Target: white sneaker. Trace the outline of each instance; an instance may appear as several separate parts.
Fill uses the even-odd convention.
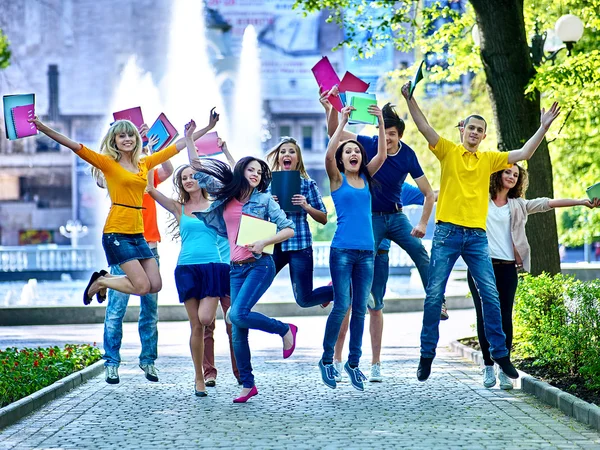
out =
[[[231,320],[230,319],[230,308],[229,308],[226,313],[225,316],[225,322],[230,325],[232,324]]]
[[[334,377],[336,382],[341,382],[342,380],[343,365],[341,361],[334,361],[333,363],[334,367],[336,370],[338,375]]]
[[[498,373],[499,385],[500,389],[507,390],[509,390],[513,389],[513,384],[511,379],[505,374],[504,373],[501,368],[498,368]]]
[[[381,373],[381,363],[379,362],[371,365],[371,368],[369,380],[371,382],[382,382],[383,380]]]
[[[496,378],[494,370],[494,366],[484,366],[483,371],[482,369],[483,377],[483,383],[484,387],[489,388],[495,386],[496,382]]]

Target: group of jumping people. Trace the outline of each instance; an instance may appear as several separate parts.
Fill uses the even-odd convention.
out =
[[[496,385],[495,362],[501,389],[510,389],[518,373],[509,359],[512,340],[512,310],[517,282],[517,270],[530,268],[530,252],[524,230],[528,214],[565,206],[597,207],[600,201],[578,200],[524,199],[528,173],[516,162],[530,159],[561,110],[555,102],[548,111],[542,110],[539,129],[520,149],[508,152],[478,150],[488,130],[485,118],[472,114],[460,122],[460,143],[439,136],[422,113],[407,84],[401,88],[412,119],[441,165],[440,191],[434,193],[414,150],[401,140],[406,126],[389,102],[382,108],[371,106],[368,111],[377,118],[378,134],[374,136],[357,135],[345,130],[353,107],[345,106],[339,115],[328,99],[339,94],[336,87],[319,95],[325,111],[330,139],[325,156],[325,167],[337,216],[337,226],[330,248],[331,285],[314,289],[312,237],[307,218],[326,224],[327,212],[316,182],[308,176],[297,140],[285,136],[267,155],[266,161],[250,156],[234,161],[223,140],[218,142],[228,161],[198,157],[194,142],[216,126],[220,116],[211,109],[207,126],[198,130],[193,120],[185,125],[184,137],[156,153],[146,125],[139,129],[127,119],[112,123],[97,152],[49,128],[37,118],[32,119],[39,131],[65,146],[92,166],[98,185],[107,189],[111,205],[103,230],[102,243],[110,270],[93,272],[82,299],[88,305],[95,296],[101,303],[108,297],[104,334],[106,382],[118,384],[123,319],[130,294],[141,296],[139,328],[142,347],[139,363],[148,380],[157,382],[157,294],[162,286],[156,243],[161,239],[156,220],[156,202],[172,214],[167,229],[182,242],[174,278],[180,301],[185,307],[191,327],[190,347],[194,371],[194,395],[206,398],[208,387],[217,385],[213,337],[217,307],[220,302],[227,322],[233,372],[242,390],[232,402],[243,403],[258,393],[253,374],[248,333],[251,328],[281,336],[283,358],[291,357],[296,347],[297,327],[252,310],[282,268],[288,264],[293,294],[298,305],[304,308],[333,303],[324,331],[323,353],[318,363],[323,384],[334,389],[345,371],[352,386],[362,392],[367,378],[359,368],[365,317],[369,310],[372,353],[369,381],[382,382],[381,355],[384,301],[390,240],[400,246],[413,260],[426,292],[417,379],[424,382],[430,375],[439,336],[439,321],[448,318],[444,295],[447,279],[459,255],[468,266],[468,281],[476,305],[478,335],[484,355],[484,386]],[[270,190],[272,171],[299,171],[301,178],[300,192],[292,197],[292,203],[301,207],[298,212],[284,212]],[[273,222],[277,231],[267,238],[247,245],[236,244],[242,214]],[[421,242],[436,200],[436,224],[430,257]],[[412,226],[402,209],[409,204],[424,205],[418,225]],[[168,159],[186,148],[190,163],[174,170]],[[167,197],[155,188],[173,174],[175,198]],[[350,332],[348,357],[343,365],[342,351],[347,328]],[[417,187],[404,183],[409,173]],[[263,250],[274,244],[273,255]]]

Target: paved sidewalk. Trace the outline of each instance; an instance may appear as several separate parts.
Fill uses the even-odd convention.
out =
[[[0,433],[0,449],[19,448],[209,448],[222,447],[240,449],[273,448],[410,448],[479,449],[600,448],[599,434],[517,390],[509,392],[481,387],[479,368],[440,348],[429,382],[419,383],[415,376],[418,354],[419,313],[385,315],[383,360],[384,383],[369,383],[364,393],[356,391],[346,382],[333,391],[321,384],[317,365],[326,317],[293,318],[299,327],[298,348],[290,361],[281,359],[281,338],[253,331],[250,335],[258,394],[246,404],[235,405],[230,401],[240,393],[229,367],[224,327],[220,321],[217,331],[217,364],[220,370],[216,388],[209,389],[209,398],[193,397],[193,372],[187,348],[188,323],[160,323],[159,383],[148,382],[136,364],[137,348],[134,323],[126,327],[124,356],[127,363],[120,368],[121,384],[111,387],[99,376]],[[102,326],[88,326],[75,329],[71,327],[19,327],[0,329],[0,347],[5,341],[7,332],[13,341],[34,343],[37,336],[49,335],[66,340],[75,336],[101,341]],[[473,311],[451,311],[451,319],[441,325],[441,343],[472,333]],[[361,367],[367,374],[371,351],[367,323]]]

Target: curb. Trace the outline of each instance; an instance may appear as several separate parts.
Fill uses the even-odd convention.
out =
[[[572,417],[576,420],[591,427],[596,430],[600,431],[600,407],[582,400],[532,376],[519,370],[521,389],[525,392],[534,396],[546,404],[559,409],[568,416]],[[480,365],[483,365],[483,358],[481,352],[475,350],[457,341],[453,341],[450,345],[452,351]]]
[[[95,377],[101,373],[104,369],[104,362],[102,359],[80,371],[73,373],[62,379],[30,395],[8,405],[0,409],[0,430],[8,426],[13,424],[22,418],[39,409],[47,403],[64,395],[74,388]]]

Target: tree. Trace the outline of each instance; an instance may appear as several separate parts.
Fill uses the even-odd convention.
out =
[[[7,37],[4,34],[0,28],[0,69],[3,69],[9,66],[11,54]]]
[[[469,0],[448,0],[434,3],[428,0],[426,8],[417,0],[401,2],[354,0],[297,0],[296,6],[308,11],[329,9],[330,19],[344,26],[346,38],[340,44],[356,48],[360,55],[369,56],[370,49],[380,47],[391,41],[401,50],[416,48],[426,53],[433,52],[447,54],[447,66],[432,68],[431,80],[454,80],[467,71],[483,71],[496,125],[498,148],[503,151],[518,148],[535,132],[539,125],[542,83],[535,84],[537,71],[530,54],[526,29],[533,29],[534,21],[545,25],[557,19],[565,1],[557,5],[550,0],[533,0],[525,10],[523,0]],[[532,272],[537,275],[543,271],[553,273],[560,272],[556,220],[553,214],[532,215],[528,223],[527,232],[532,249]],[[552,164],[547,143],[545,139],[528,165],[531,177],[528,197],[554,196]],[[587,28],[598,29],[597,11],[600,0],[566,0],[567,8],[580,12]],[[478,50],[469,38],[475,22],[478,26],[481,43]],[[549,80],[545,86],[555,84],[554,94],[559,88],[553,68],[547,70]],[[370,34],[368,39],[356,43],[353,38],[366,31]],[[434,22],[441,18],[451,19],[441,26],[433,27]],[[356,11],[351,15],[344,15],[345,10]]]

